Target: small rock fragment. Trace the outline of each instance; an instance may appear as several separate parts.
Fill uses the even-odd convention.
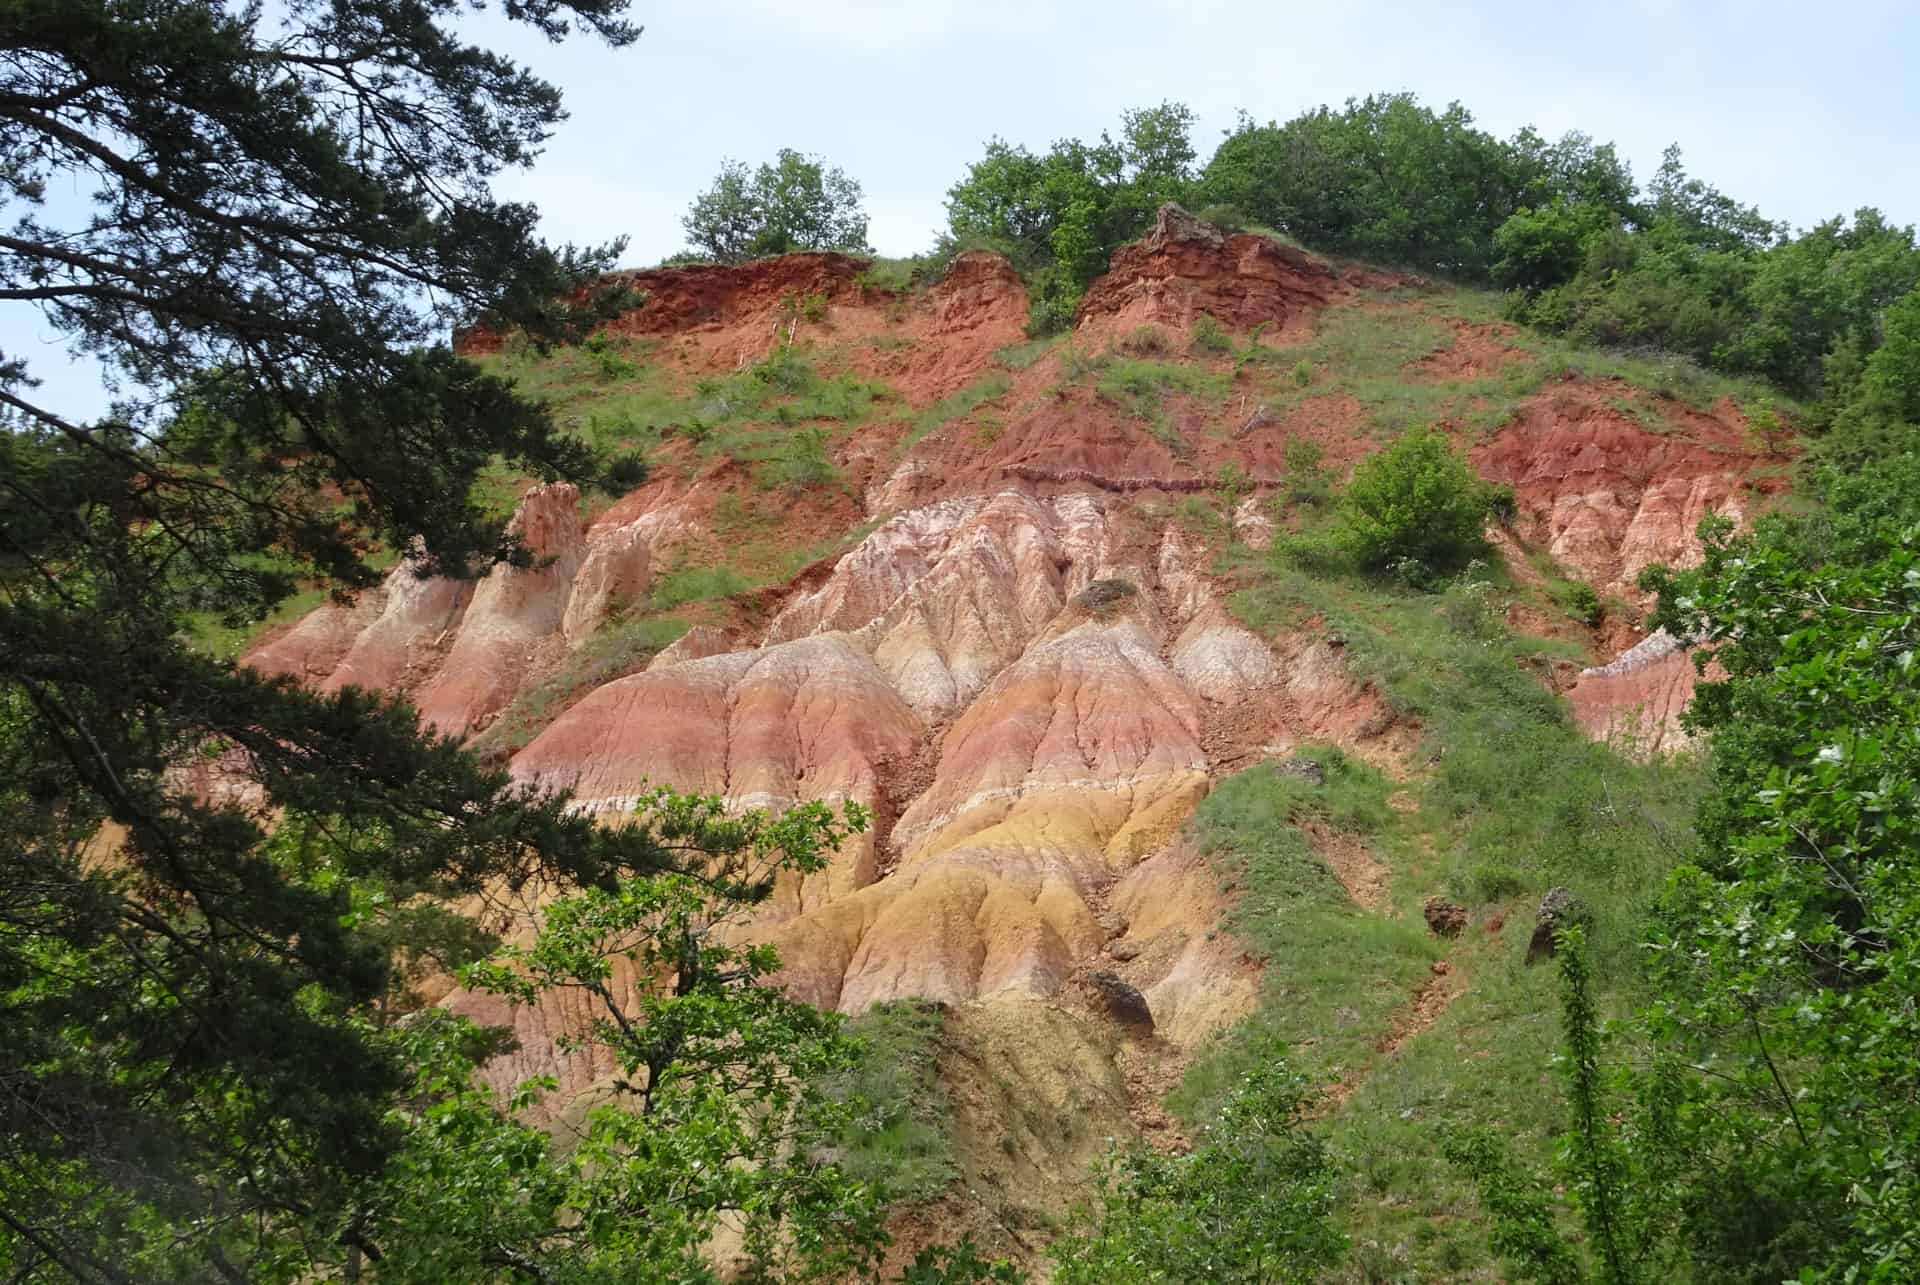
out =
[[[1281,774],[1298,777],[1308,781],[1317,786],[1325,784],[1325,768],[1320,762],[1301,756],[1295,756],[1278,764],[1277,769]]]

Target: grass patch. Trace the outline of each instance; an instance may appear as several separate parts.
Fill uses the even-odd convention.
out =
[[[1098,367],[1095,394],[1146,424],[1149,432],[1178,455],[1189,449],[1164,410],[1165,397],[1178,392],[1210,399],[1224,399],[1230,385],[1229,378],[1194,366],[1132,357],[1113,357]]]
[[[648,602],[649,611],[653,613],[668,612],[684,606],[728,597],[751,589],[753,585],[737,571],[726,565],[680,565],[675,566],[653,581]]]
[[[1226,924],[1264,964],[1260,1009],[1207,1047],[1168,1104],[1182,1116],[1196,1122],[1210,1117],[1250,1067],[1249,1060],[1274,1037],[1287,1043],[1300,1070],[1329,1081],[1366,1060],[1372,1042],[1436,955],[1423,927],[1360,912],[1312,846],[1301,826],[1313,822],[1361,841],[1375,841],[1395,822],[1386,801],[1392,786],[1377,770],[1330,747],[1307,747],[1298,757],[1318,766],[1322,780],[1265,764],[1224,780],[1196,812],[1190,826],[1199,848],[1236,901]]]
[[[288,625],[327,602],[328,591],[320,586],[302,589],[284,600],[261,620],[233,622],[214,612],[194,612],[187,617],[186,641],[192,648],[217,659],[232,660],[242,655],[269,631],[283,625]]]
[[[522,341],[510,341],[501,352],[478,359],[489,372],[513,381],[522,394],[547,405],[557,424],[603,451],[648,451],[658,444],[666,428],[685,416],[685,406],[669,374],[650,362],[658,345],[653,341],[623,338],[600,332],[580,346],[555,348],[543,353]]]
[[[756,481],[765,489],[780,488],[792,492],[836,486],[841,482],[841,475],[828,450],[829,432],[821,426],[809,426],[798,429],[774,447],[756,471]]]
[[[915,417],[899,448],[902,455],[928,436],[948,424],[972,414],[979,408],[1004,396],[1010,390],[1011,382],[1006,374],[995,372],[987,374],[929,406]]]
[[[895,1199],[922,1200],[934,1197],[958,1175],[949,1140],[950,1106],[936,1078],[936,1058],[945,1018],[939,1006],[918,999],[880,1003],[847,1023],[847,1031],[864,1046],[857,1067],[828,1081],[824,1089],[831,1100],[858,1103],[862,1111],[836,1139],[847,1175],[856,1181],[875,1183]]]
[[[1779,396],[1755,381],[1722,376],[1673,355],[1640,355],[1582,348],[1523,327],[1505,337],[1512,350],[1499,369],[1473,379],[1450,380],[1419,377],[1407,367],[1453,346],[1452,319],[1488,325],[1500,321],[1499,295],[1459,288],[1434,299],[1394,290],[1374,291],[1322,314],[1311,340],[1285,349],[1250,345],[1235,357],[1240,368],[1255,370],[1263,399],[1281,416],[1308,395],[1349,395],[1364,407],[1368,431],[1383,441],[1420,425],[1452,423],[1484,436],[1512,423],[1520,403],[1557,379],[1620,380],[1637,393],[1612,399],[1617,412],[1655,433],[1673,431],[1660,403],[1671,402],[1705,411],[1727,398],[1744,408],[1758,408]],[[1804,421],[1804,408],[1781,403],[1787,422]]]
[[[1028,369],[1050,352],[1061,342],[1058,336],[1032,340],[1000,348],[994,354],[995,363],[1006,370],[1016,372]]]
[[[1234,609],[1255,622],[1305,609],[1341,638],[1350,676],[1374,686],[1394,709],[1421,722],[1432,767],[1423,803],[1444,861],[1436,874],[1449,893],[1475,905],[1564,883],[1597,909],[1590,935],[1597,973],[1616,983],[1634,974],[1641,915],[1667,871],[1685,855],[1695,802],[1705,777],[1702,763],[1682,756],[1637,763],[1589,740],[1573,725],[1564,701],[1547,689],[1542,677],[1554,659],[1580,656],[1572,645],[1515,634],[1505,626],[1505,586],[1497,580],[1469,573],[1433,595],[1372,582],[1323,580],[1288,568],[1231,600]]]
[[[723,378],[702,380],[695,384],[692,406],[695,418],[710,424],[760,419],[788,425],[824,420],[850,424],[864,420],[877,404],[893,400],[897,395],[886,385],[844,373],[830,377],[821,375],[806,352],[787,344],[759,363]]]

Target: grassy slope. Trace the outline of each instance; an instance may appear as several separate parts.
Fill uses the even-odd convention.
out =
[[[1462,579],[1438,595],[1348,579],[1317,579],[1277,561],[1242,553],[1225,564],[1246,586],[1232,602],[1244,621],[1264,632],[1314,625],[1344,638],[1351,673],[1370,682],[1423,732],[1403,783],[1329,749],[1314,752],[1327,767],[1324,787],[1258,767],[1224,783],[1195,816],[1195,830],[1240,901],[1234,926],[1268,962],[1260,1011],[1198,1058],[1173,1105],[1199,1119],[1235,1079],[1259,1033],[1276,1032],[1293,1046],[1299,1067],[1332,1090],[1322,1126],[1349,1174],[1347,1216],[1356,1248],[1342,1279],[1421,1282],[1493,1271],[1493,1257],[1469,1187],[1440,1158],[1440,1136],[1450,1124],[1489,1125],[1508,1134],[1522,1157],[1544,1164],[1562,1124],[1560,1086],[1548,1069],[1559,1031],[1554,970],[1523,963],[1539,894],[1564,884],[1594,908],[1596,964],[1610,1004],[1624,1005],[1635,991],[1636,928],[1645,902],[1683,851],[1704,765],[1691,759],[1636,762],[1584,739],[1534,674],[1566,645],[1514,635],[1504,624],[1504,604],[1515,595],[1545,597],[1551,586],[1526,591],[1492,575]],[[1392,872],[1386,902],[1371,912],[1351,905],[1314,855],[1304,825],[1361,839]],[[1421,907],[1435,893],[1463,901],[1474,922],[1452,943],[1428,934]]]

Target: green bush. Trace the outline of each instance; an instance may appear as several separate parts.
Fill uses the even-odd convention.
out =
[[[1598,627],[1604,616],[1604,607],[1592,586],[1584,582],[1572,582],[1567,591],[1567,608],[1577,619],[1591,627]]]
[[[860,1050],[854,1066],[828,1080],[824,1091],[830,1101],[855,1106],[858,1114],[846,1121],[835,1140],[843,1153],[842,1167],[854,1178],[880,1186],[893,1199],[930,1200],[957,1176],[948,1136],[950,1105],[936,1075],[936,1057],[944,1023],[944,1008],[927,1001],[910,999],[877,1004],[845,1026]]]
[[[1190,337],[1193,350],[1199,353],[1214,355],[1224,355],[1232,350],[1232,340],[1223,326],[1210,314],[1202,313],[1193,324]]]
[[[759,469],[758,479],[762,486],[782,488],[794,492],[829,486],[839,481],[840,474],[831,457],[828,431],[819,425],[798,429]]]
[[[1123,352],[1140,357],[1164,357],[1170,354],[1172,347],[1164,330],[1152,325],[1141,325],[1120,340],[1117,346]]]
[[[644,484],[650,476],[651,468],[645,455],[637,452],[626,452],[613,457],[607,464],[604,474],[604,488],[615,494],[623,494]]]
[[[1142,1144],[1114,1155],[1100,1176],[1100,1208],[1052,1246],[1056,1285],[1084,1285],[1112,1281],[1208,1281],[1244,1283],[1314,1279],[1343,1256],[1347,1242],[1334,1220],[1337,1169],[1323,1142],[1305,1126],[1310,1097],[1306,1081],[1288,1068],[1283,1045],[1270,1040],[1227,1102],[1201,1132],[1192,1154],[1167,1157]]]
[[[1362,462],[1336,503],[1336,541],[1362,571],[1380,571],[1392,567],[1428,579],[1457,570],[1485,550],[1484,526],[1491,505],[1488,491],[1440,432],[1427,427],[1409,432],[1384,451]]]
[[[1286,471],[1288,498],[1294,502],[1315,505],[1324,504],[1331,496],[1331,477],[1323,464],[1324,450],[1318,443],[1299,437],[1289,437],[1283,448],[1283,459]]]

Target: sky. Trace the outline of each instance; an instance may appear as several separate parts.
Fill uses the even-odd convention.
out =
[[[1374,92],[1412,91],[1433,107],[1460,100],[1486,130],[1504,136],[1529,123],[1551,137],[1576,128],[1616,144],[1644,181],[1670,141],[1681,143],[1691,172],[1796,228],[1871,204],[1902,225],[1920,222],[1920,5],[1910,0],[1831,0],[1825,4],[1680,0],[1443,3],[1402,0],[1045,3],[1025,0],[636,0],[631,13],[647,28],[636,44],[616,51],[579,37],[556,46],[498,16],[497,1],[467,28],[474,38],[516,56],[563,89],[569,114],[533,170],[502,175],[499,193],[538,204],[549,240],[594,243],[627,236],[626,264],[649,265],[684,246],[679,217],[728,157],[757,165],[784,146],[822,157],[862,183],[874,248],[892,256],[925,250],[944,221],[943,196],[993,135],[1041,149],[1057,137],[1095,137],[1129,107],[1182,100],[1199,116],[1195,140],[1203,160],[1240,109],[1263,121]],[[0,307],[0,351],[28,358],[47,403],[83,415],[106,405],[96,367],[66,359],[60,337],[19,304]]]

